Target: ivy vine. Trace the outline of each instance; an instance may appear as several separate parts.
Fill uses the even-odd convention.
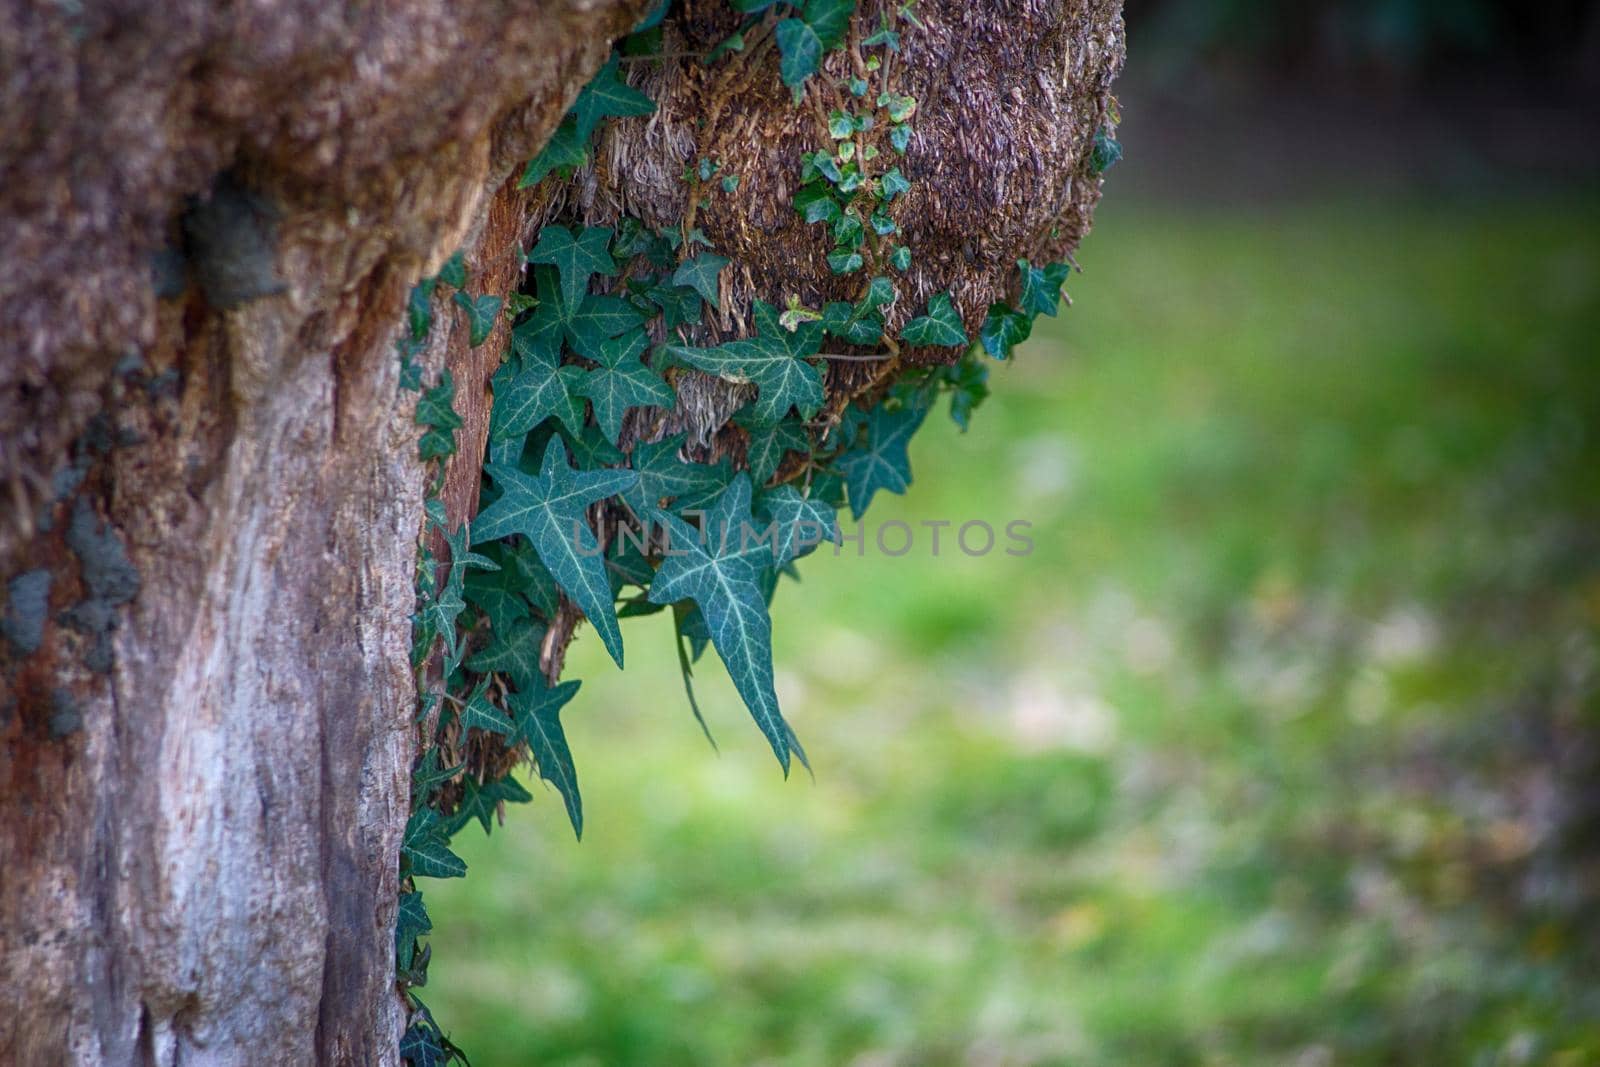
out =
[[[831,271],[864,277],[855,300],[823,304],[754,302],[750,335],[703,346],[685,340],[709,307],[721,311],[720,277],[730,263],[692,223],[702,186],[716,179],[730,193],[741,179],[725,161],[702,158],[685,170],[690,207],[680,226],[657,231],[630,217],[610,226],[545,225],[527,252],[530,292],[472,298],[460,254],[412,290],[399,351],[402,387],[418,392],[419,459],[434,466],[418,560],[411,660],[420,696],[415,721],[428,737],[412,773],[412,810],[403,835],[395,948],[397,980],[410,1012],[400,1054],[416,1067],[464,1060],[416,993],[426,983],[432,927],[418,879],[463,877],[467,866],[451,849],[451,839],[474,821],[490,833],[506,805],[532,800],[511,772],[522,758],[559,794],[575,834],[583,834],[583,798],[560,716],[581,683],[551,680],[552,667],[579,616],[588,620],[620,668],[625,660],[619,619],[671,609],[687,703],[704,730],[690,680],[693,666],[713,647],[785,773],[806,753],[780,709],[773,682],[770,606],[782,575],[822,542],[840,540],[835,512],[846,506],[858,521],[878,491],[904,493],[912,478],[906,445],[942,396],[962,430],[987,394],[985,356],[1006,360],[1040,314],[1056,315],[1069,267],[1019,262],[1015,301],[993,303],[974,341],[947,291],[936,295],[893,336],[882,313],[901,296],[896,280],[913,262],[895,214],[912,185],[898,163],[913,144],[917,100],[882,82],[886,57],[901,48],[901,32],[921,28],[910,3],[885,12],[869,34],[850,41],[856,0],[729,0],[742,21],[702,62],[740,62],[757,36],[771,34],[780,53],[780,77],[798,107],[811,100],[818,127],[816,147],[800,156],[795,212],[829,234]],[[452,308],[465,318],[471,346],[484,344],[502,313],[512,321],[511,344],[492,380],[493,403],[479,513],[452,530],[438,495],[461,423],[448,370],[426,389],[417,361],[437,314]],[[593,136],[603,123],[648,115],[656,104],[624,79],[623,61],[659,57],[666,0],[620,43],[520,178],[523,187],[570,176],[587,162]],[[622,431],[630,410],[675,408],[678,383],[692,373],[753,387],[753,398],[733,415],[743,454],[711,456],[679,434],[629,442]],[[839,412],[825,413],[824,369],[831,359],[880,362],[887,373],[881,386]],[[949,365],[900,369],[902,345],[965,350]],[[846,53],[841,77],[827,73],[825,58]],[[1112,152],[1095,142],[1095,167]]]

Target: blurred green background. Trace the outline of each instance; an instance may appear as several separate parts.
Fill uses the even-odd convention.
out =
[[[457,837],[470,877],[424,887],[436,925],[428,1004],[477,1065],[1067,1065],[1600,1064],[1600,220],[1591,185],[1451,189],[1351,180],[1308,196],[1285,167],[1284,188],[1229,198],[1185,194],[1150,162],[1163,158],[1158,97],[1125,107],[1128,162],[1113,172],[1066,309],[990,379],[995,392],[964,436],[941,416],[915,439],[911,494],[877,499],[867,520],[1031,521],[1037,550],[1029,557],[930,554],[926,529],[910,555],[811,556],[774,604],[780,697],[817,770],[785,782],[711,652],[695,677],[721,755],[702,739],[681,692],[669,616],[628,621],[625,676],[585,634],[568,662],[585,687],[564,715],[585,795],[586,838],[575,844],[556,796],[543,787],[491,837]]]

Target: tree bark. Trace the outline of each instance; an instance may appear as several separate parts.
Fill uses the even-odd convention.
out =
[[[563,212],[601,220],[626,207],[661,225],[682,213],[681,193],[655,180],[692,159],[691,114],[704,77],[691,59],[632,76],[663,99],[661,115],[603,141],[597,164],[561,193],[517,191],[515,177],[649,0],[557,0],[520,6],[485,0],[402,0],[343,8],[318,0],[271,0],[221,9],[207,0],[61,5],[0,2],[0,474],[0,980],[13,1009],[0,1018],[0,1063],[394,1063],[403,1014],[392,971],[396,862],[415,747],[409,641],[424,473],[393,347],[410,286],[464,248],[472,293],[504,295],[522,282],[521,245],[540,220]],[[968,316],[1002,289],[1016,255],[1064,253],[1083,235],[1100,183],[1083,168],[1122,53],[1116,0],[1022,0],[971,7],[951,0],[917,6],[930,36],[908,46],[908,80],[932,116],[914,151],[928,261],[909,298],[951,286]],[[770,246],[733,292],[731,330],[749,299],[828,292],[816,238],[773,209],[783,189],[753,182],[752,200],[720,203],[703,224],[730,252],[765,234]],[[505,327],[473,349],[457,316],[439,315],[424,359],[428,374],[450,367],[464,421],[443,494],[453,520],[473,511],[488,422],[488,380],[506,344]],[[773,176],[802,137],[769,55],[750,84],[726,96]],[[724,6],[693,0],[669,19],[668,39],[698,45]],[[830,389],[859,392],[865,380],[836,370]]]

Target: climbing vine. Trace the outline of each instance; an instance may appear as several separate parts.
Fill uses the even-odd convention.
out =
[[[656,230],[629,216],[610,226],[544,225],[527,253],[528,284],[507,299],[471,295],[461,255],[413,289],[399,352],[402,386],[418,393],[419,459],[434,467],[418,561],[411,661],[418,683],[417,725],[425,740],[412,777],[412,807],[401,849],[395,971],[410,1014],[400,1053],[417,1067],[463,1059],[417,994],[426,982],[432,925],[418,880],[466,874],[450,840],[474,821],[490,833],[505,805],[532,799],[512,771],[525,759],[560,796],[575,834],[584,828],[579,778],[560,717],[581,683],[559,678],[563,650],[580,618],[588,621],[620,668],[625,660],[619,619],[671,610],[687,703],[703,729],[690,672],[711,647],[785,772],[807,755],[779,707],[773,680],[770,607],[781,577],[824,541],[840,541],[835,512],[846,506],[858,521],[878,491],[903,492],[912,480],[906,445],[942,396],[962,430],[987,394],[985,357],[1006,360],[1040,314],[1056,315],[1069,267],[1019,262],[1013,299],[992,304],[974,340],[948,292],[937,293],[894,334],[884,324],[915,251],[903,241],[896,210],[913,186],[899,164],[913,143],[917,101],[887,82],[885,63],[920,26],[911,3],[885,11],[869,34],[850,35],[856,0],[730,0],[740,26],[698,60],[709,65],[747,63],[758,42],[774,41],[794,105],[815,112],[815,145],[798,158],[793,208],[808,225],[826,228],[832,273],[862,278],[854,299],[807,307],[796,294],[752,302],[748,334],[710,344],[702,320],[724,309],[721,280],[731,263],[693,223],[713,183],[731,194],[741,179],[727,161],[701,156],[684,170],[688,208],[678,225]],[[492,380],[493,402],[479,513],[452,529],[438,494],[460,425],[449,371],[425,388],[418,359],[439,313],[463,315],[472,347],[484,344],[501,314],[512,321],[510,346]],[[649,115],[656,104],[625,79],[624,64],[660,55],[664,2],[614,52],[519,179],[523,188],[569,177],[585,164],[601,124]],[[700,441],[666,426],[686,380],[719,378],[744,401],[715,441]],[[869,363],[873,378],[846,403],[830,403],[824,385],[830,361]],[[959,350],[960,358],[939,366],[906,366],[906,348]],[[1115,141],[1095,142],[1095,167],[1114,162]]]

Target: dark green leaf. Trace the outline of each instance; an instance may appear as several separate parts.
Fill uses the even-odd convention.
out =
[[[673,275],[672,281],[675,285],[687,286],[695,290],[711,307],[720,309],[719,273],[731,261],[727,258],[707,251],[681,263]]]
[[[907,151],[911,137],[911,127],[904,124],[896,124],[891,127],[889,134],[889,142],[894,151],[903,155]]]
[[[529,476],[513,466],[489,463],[484,469],[502,490],[501,496],[481,511],[472,530],[478,542],[519,534],[527,537],[560,586],[595,626],[613,659],[622,666],[622,644],[599,547],[584,514],[590,504],[617,494],[636,484],[637,474],[626,470],[577,471],[568,466],[561,443],[553,437],[545,452],[539,476]]]
[[[846,483],[853,517],[859,521],[876,492],[881,489],[898,494],[903,493],[912,479],[906,445],[923,420],[925,411],[905,406],[891,412],[881,403],[867,415],[851,449],[836,460]]]
[[[402,971],[411,969],[417,940],[432,930],[431,921],[423,904],[423,895],[418,890],[399,894],[395,938],[397,966]]]
[[[691,599],[700,607],[713,642],[737,689],[787,774],[791,755],[790,732],[781,715],[773,683],[770,621],[759,580],[766,567],[787,563],[764,539],[750,510],[751,492],[749,477],[740,472],[705,516],[706,544],[701,543],[700,532],[669,512],[658,512],[656,518],[664,525],[672,544],[650,588],[649,600],[662,604]]]
[[[729,342],[710,349],[678,345],[667,346],[671,355],[701,370],[735,382],[754,382],[760,391],[752,415],[764,424],[779,421],[794,406],[807,418],[816,412],[824,399],[819,371],[804,360],[819,351],[823,332],[817,323],[803,323],[792,332],[780,326],[778,310],[759,300],[754,307],[758,336]]]
[[[806,0],[802,12],[802,17],[819,40],[823,49],[828,50],[839,46],[844,40],[850,19],[856,8],[856,0]]]
[[[592,132],[601,121],[608,117],[627,117],[651,114],[655,109],[655,103],[642,92],[627,85],[617,77],[619,59],[614,53],[589,84],[580,92],[571,112],[579,140],[586,142]]]
[[[541,778],[555,786],[562,798],[576,835],[581,839],[583,821],[581,799],[571,754],[559,716],[562,707],[571,700],[580,687],[579,681],[564,682],[551,689],[542,680],[507,697],[516,728],[516,736],[527,743]]]
[[[757,486],[764,485],[776,472],[789,451],[805,453],[810,452],[810,442],[803,425],[797,419],[787,418],[767,427],[745,426],[748,436],[747,461],[751,477]]]
[[[500,779],[481,784],[470,774],[464,779],[462,796],[455,811],[449,819],[449,833],[454,834],[475,818],[479,820],[486,834],[492,833],[493,821],[497,818],[501,803],[528,803],[533,797],[513,778],[508,774]]]
[[[837,248],[828,254],[827,259],[828,266],[833,273],[842,275],[852,273],[861,269],[864,265],[864,259],[860,253],[848,248]]]
[[[980,340],[985,350],[992,358],[1003,360],[1009,357],[1014,346],[1027,338],[1031,334],[1032,318],[1011,308],[1003,303],[995,303],[990,306],[980,333]]]
[[[794,198],[794,206],[808,224],[833,222],[842,216],[842,210],[838,202],[827,188],[817,185],[803,187]]]
[[[1097,175],[1102,174],[1122,159],[1123,152],[1122,147],[1108,129],[1102,128],[1096,132],[1090,160],[1091,170]]]
[[[620,337],[606,340],[593,349],[581,350],[580,354],[597,362],[599,366],[588,372],[575,387],[575,391],[591,400],[596,422],[611,443],[617,443],[626,411],[634,407],[651,406],[671,408],[677,399],[674,391],[660,376],[639,358],[649,345],[644,330],[636,330]]]
[[[536,185],[550,172],[558,170],[565,174],[581,166],[587,161],[587,137],[579,137],[574,121],[569,117],[561,123],[539,154],[529,162],[518,184],[518,188],[526,188]]]
[[[440,382],[435,388],[426,391],[418,401],[415,417],[416,424],[428,428],[419,441],[419,458],[425,461],[455,453],[454,431],[462,426],[461,417],[453,411],[454,387],[450,373],[447,368],[441,373]]]
[[[908,246],[902,245],[896,247],[890,255],[890,264],[893,269],[904,272],[910,268],[911,262],[911,252]]]
[[[415,877],[447,878],[465,876],[466,864],[450,850],[438,813],[431,808],[425,806],[419,808],[410,818],[403,834],[401,854],[402,863],[409,874]]]
[[[776,23],[775,34],[781,55],[780,66],[780,77],[784,85],[790,88],[796,100],[800,99],[802,83],[819,69],[825,49],[816,32],[799,18],[786,18]]]
[[[604,227],[589,227],[577,232],[560,225],[551,224],[541,230],[537,244],[527,255],[527,262],[553,265],[559,271],[561,298],[567,307],[578,307],[587,289],[591,275],[614,276],[618,269],[609,249],[613,231]]]
[[[936,294],[930,301],[927,314],[913,319],[904,326],[901,333],[902,340],[911,345],[949,347],[967,344],[968,340],[960,315],[954,307],[949,292]]]
[[[431,299],[435,284],[431,278],[418,283],[412,288],[408,300],[408,315],[412,339],[420,341],[425,338],[431,329],[432,320]]]
[[[880,193],[882,200],[891,201],[897,196],[909,190],[911,186],[909,180],[905,178],[897,166],[884,173],[880,181]]]
[[[1018,266],[1021,276],[1021,293],[1019,301],[1021,311],[1029,315],[1043,314],[1054,317],[1058,311],[1062,288],[1070,276],[1071,266],[1065,263],[1053,263],[1041,268],[1032,267],[1027,259],[1018,259]]]
[[[485,341],[493,330],[501,305],[501,298],[489,295],[472,298],[465,292],[458,290],[452,299],[467,312],[469,324],[469,343],[471,347],[477,347]]]
[[[638,484],[622,493],[622,497],[637,518],[644,519],[657,509],[667,507],[674,511],[704,508],[732,479],[731,465],[725,456],[713,464],[689,463],[679,458],[686,434],[679,434],[653,443],[636,444],[631,457],[631,465],[638,475]]]
[[[463,251],[457,250],[446,262],[436,276],[437,280],[458,290],[466,287],[467,277]]]
[[[540,653],[546,630],[541,624],[528,620],[512,620],[509,630],[491,630],[491,642],[469,660],[468,667],[473,671],[481,673],[495,672],[506,675],[519,689],[541,676]]]
[[[990,393],[987,386],[988,368],[970,353],[955,365],[946,369],[945,377],[951,388],[950,412],[952,419],[964,433],[968,429],[971,414]]]

